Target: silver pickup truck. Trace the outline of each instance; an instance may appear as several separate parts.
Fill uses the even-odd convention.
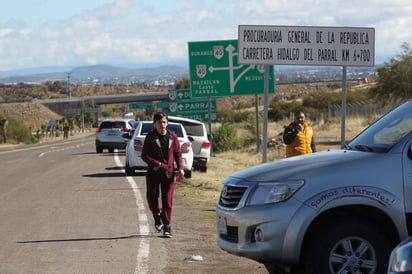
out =
[[[325,151],[307,155],[293,157],[259,165],[236,173],[225,179],[217,207],[217,216],[218,246],[227,252],[252,259],[262,263],[270,273],[326,274],[331,273],[370,273],[377,274],[386,273],[390,252],[400,241],[412,234],[412,101],[407,101],[385,115],[357,136],[342,149]]]

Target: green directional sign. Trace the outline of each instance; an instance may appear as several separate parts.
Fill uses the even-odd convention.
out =
[[[187,118],[196,120],[204,122],[209,122],[209,113],[188,113],[186,114],[178,115]],[[217,117],[217,113],[216,112],[212,112],[211,115],[211,122],[216,122],[218,121]]]
[[[224,40],[222,41],[189,42],[188,46],[189,50],[189,60],[190,74],[191,94],[192,98],[199,97],[205,97],[234,96],[260,94],[264,94],[264,66],[256,65],[238,64],[238,40]],[[269,93],[274,93],[274,77],[273,66],[269,66]]]
[[[169,96],[169,100],[172,101],[179,101],[188,100],[192,98],[191,94],[191,90],[189,89],[181,89],[177,90],[171,90],[168,92]]]
[[[152,103],[130,103],[129,105],[129,109],[148,109],[152,108]]]
[[[161,102],[157,104],[158,109],[159,108],[165,108],[169,109],[171,114],[175,114],[196,113],[205,113],[209,111],[209,102],[207,99],[203,100],[196,99],[198,100],[190,100],[175,102]],[[211,98],[210,101],[210,109],[213,113],[217,111],[217,105],[216,98]]]

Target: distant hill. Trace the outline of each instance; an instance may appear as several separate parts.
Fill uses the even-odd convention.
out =
[[[0,83],[18,83],[22,82],[29,83],[42,83],[48,81],[67,81],[68,77],[68,73],[70,73],[70,78],[73,82],[80,81],[84,79],[97,79],[137,77],[147,77],[171,75],[179,76],[188,75],[188,68],[183,66],[171,65],[154,67],[136,68],[132,68],[108,65],[94,65],[90,66],[83,66],[70,69],[66,67],[50,67],[48,71],[46,68],[18,70],[0,73]]]

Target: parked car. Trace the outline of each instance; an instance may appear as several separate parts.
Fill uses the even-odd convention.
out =
[[[227,252],[252,259],[264,264],[270,273],[278,273],[282,270],[292,273],[369,273],[380,274],[387,273],[390,253],[397,244],[408,237],[412,230],[412,100],[409,100],[388,113],[372,124],[341,149],[336,149],[287,158],[255,166],[238,172],[225,179],[216,210],[218,245]]]
[[[210,139],[207,133],[205,125],[203,122],[192,119],[185,118],[181,117],[172,116],[168,116],[169,121],[181,123],[184,127],[189,137],[192,137],[192,145],[194,156],[193,167],[195,170],[199,170],[205,172],[207,171],[207,165],[210,159],[211,151],[211,144]]]
[[[387,274],[397,274],[395,273],[411,274],[412,272],[412,237],[409,237],[396,246],[392,252],[389,261],[388,271]]]
[[[131,138],[127,145],[126,150],[125,168],[126,174],[130,176],[135,175],[135,170],[143,170],[147,169],[147,164],[141,158],[141,154],[145,138],[149,131],[153,130],[154,126],[152,121],[138,121],[134,130],[132,134],[124,134],[124,138]],[[176,133],[178,137],[181,148],[184,167],[185,173],[185,178],[190,178],[192,173],[193,159],[193,154],[192,145],[190,140],[182,124],[178,123],[168,122],[168,129]]]
[[[135,120],[131,119],[115,118],[110,119],[106,119],[101,122],[99,126],[96,130],[95,142],[96,148],[96,153],[102,153],[104,149],[108,149],[109,152],[113,152],[115,148],[116,149],[125,149],[127,144],[128,140],[123,137],[124,132],[130,132],[136,122]]]

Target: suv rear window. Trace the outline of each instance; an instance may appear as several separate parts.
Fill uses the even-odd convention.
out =
[[[182,128],[181,126],[173,124],[168,124],[168,129],[173,132],[175,132],[178,137],[184,137],[183,133]],[[145,135],[149,134],[147,133],[154,129],[154,125],[151,123],[144,123],[141,130],[140,135]]]
[[[124,128],[126,127],[126,123],[122,121],[103,121],[100,126],[100,129],[115,128]]]
[[[183,137],[183,134],[181,126],[177,125],[168,124],[168,129],[173,132],[175,132],[178,137]]]
[[[195,136],[203,136],[205,135],[203,131],[203,126],[200,124],[186,123],[188,122],[179,121],[184,127],[188,135]]]

